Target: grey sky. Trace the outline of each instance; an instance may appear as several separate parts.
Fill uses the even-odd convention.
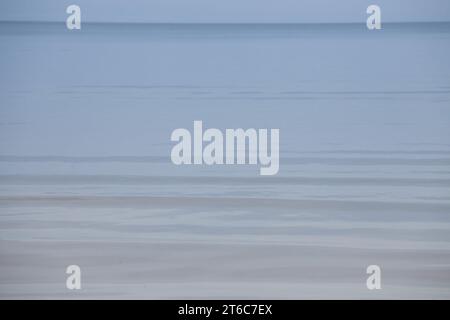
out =
[[[66,0],[0,0],[0,20],[27,20],[50,21],[64,21],[66,17],[65,8],[71,4],[78,4],[82,9],[82,17],[84,21],[115,22],[360,22],[366,19],[365,9],[371,4],[377,4],[382,8],[382,21],[450,21],[450,0],[297,0]]]

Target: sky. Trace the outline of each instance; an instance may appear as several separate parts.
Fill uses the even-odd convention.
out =
[[[0,0],[0,21],[22,20],[43,21],[65,21],[67,15],[65,11],[66,7],[72,4],[80,5],[82,12],[82,21],[87,22],[201,22],[229,22],[236,23],[240,22],[257,23],[271,22],[290,23],[341,22],[358,22],[365,21],[367,16],[366,9],[370,4],[376,4],[380,6],[382,11],[382,21],[386,22],[423,21],[450,21],[450,0],[300,0]]]

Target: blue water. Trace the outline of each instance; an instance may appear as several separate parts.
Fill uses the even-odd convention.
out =
[[[299,24],[83,24],[80,31],[68,31],[63,23],[0,23],[0,213],[3,262],[20,254],[31,269],[37,260],[27,249],[47,257],[47,265],[34,272],[0,263],[9,281],[0,279],[1,295],[19,297],[59,293],[52,285],[57,277],[44,271],[80,258],[97,277],[100,288],[92,293],[95,298],[117,295],[157,296],[163,289],[166,297],[198,297],[206,294],[198,283],[210,283],[213,297],[229,296],[227,283],[234,283],[244,297],[261,296],[261,282],[274,290],[262,297],[307,297],[329,291],[329,298],[339,298],[343,287],[351,298],[365,295],[365,264],[378,263],[387,268],[387,289],[377,297],[449,297],[450,253],[450,23],[384,24],[381,31],[368,31],[364,24],[303,25]],[[193,120],[202,120],[205,128],[280,128],[280,171],[276,177],[260,177],[256,166],[174,166],[170,160],[170,133],[178,127],[192,130]],[[139,243],[148,249],[166,242],[176,246],[162,250],[181,258],[167,261],[163,256],[137,253],[121,246],[130,243]],[[66,244],[82,242],[75,256],[52,255],[53,250],[64,250]],[[168,287],[138,291],[133,283],[168,283]],[[118,290],[109,287],[111,279],[100,276],[108,273],[130,286]],[[143,274],[133,268],[141,262],[144,269],[156,265],[168,272]],[[103,260],[90,263],[91,249],[102,244]],[[338,289],[327,276],[342,271],[344,275]],[[126,256],[127,262],[103,268],[105,261]],[[49,281],[46,285],[25,275],[35,272]],[[181,293],[171,288],[187,281],[194,283]],[[246,252],[258,252],[245,263],[235,257],[247,257]],[[287,282],[299,285],[288,292],[281,290]],[[214,270],[203,267],[219,256]],[[266,270],[269,275],[258,277],[257,266]],[[194,263],[180,252],[194,252]],[[185,279],[176,266],[190,270]]]

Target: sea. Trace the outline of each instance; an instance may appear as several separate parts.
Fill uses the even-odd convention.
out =
[[[331,24],[169,24],[83,23],[80,30],[68,30],[63,22],[0,22],[0,297],[4,299],[52,298],[253,299],[386,299],[450,299],[450,23],[384,23],[381,30],[368,30],[365,23]],[[171,132],[180,127],[192,131],[194,121],[202,120],[204,128],[280,129],[280,169],[275,176],[260,176],[258,165],[174,165],[171,160]],[[82,290],[66,289],[66,267],[77,264],[82,270]],[[381,267],[381,290],[369,290],[366,285],[368,265]]]

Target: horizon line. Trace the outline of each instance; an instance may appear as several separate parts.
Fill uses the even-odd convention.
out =
[[[189,21],[181,22],[172,22],[168,21],[164,22],[150,21],[82,21],[83,24],[134,24],[138,25],[147,24],[166,24],[177,25],[175,24],[184,25],[213,25],[211,24],[220,25],[323,25],[327,24],[331,25],[342,24],[364,24],[367,22],[364,20],[362,21],[334,22],[262,22],[204,22],[187,22]],[[450,20],[437,20],[435,21],[387,21],[382,24],[418,24],[416,23],[427,24],[450,23]],[[60,23],[65,23],[65,20],[58,21],[42,20],[1,20],[0,18],[0,23],[45,23],[49,24]]]

